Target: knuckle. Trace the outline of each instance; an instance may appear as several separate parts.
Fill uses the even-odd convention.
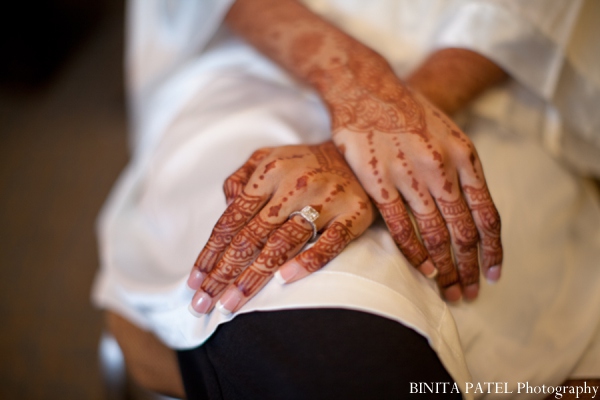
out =
[[[239,182],[240,177],[238,172],[237,172],[228,176],[225,180],[223,184],[223,188],[226,189],[224,188],[230,187],[234,185],[238,182]]]
[[[478,156],[472,144],[469,142],[467,145],[463,144],[454,144],[453,154],[459,165],[475,165],[476,161],[478,160]]]
[[[464,233],[465,233],[464,237],[462,239],[462,243],[466,246],[472,247],[477,245],[479,241],[479,234],[477,230],[474,226],[471,227],[466,229]]]
[[[383,203],[390,200],[388,200],[391,192],[392,194],[392,189],[386,189],[387,185],[381,186],[383,185],[378,185],[371,179],[361,179],[361,183],[363,183],[363,188],[367,194],[378,201]]]
[[[442,275],[447,274],[454,270],[454,263],[450,249],[446,249],[446,250],[437,254],[431,254],[432,259],[438,271]]]
[[[428,250],[432,256],[443,253],[447,252],[450,246],[450,236],[447,230],[443,226],[442,229],[438,229],[435,233],[431,234],[423,234],[422,237],[425,245]]]
[[[457,237],[456,241],[462,246],[472,247],[477,245],[480,239],[479,233],[475,224],[471,216],[467,214],[459,221],[455,222],[456,227],[455,232],[456,230]]]
[[[331,259],[325,255],[319,253],[312,248],[300,254],[297,258],[298,263],[309,273],[315,272],[328,262]]]
[[[224,182],[223,187],[223,192],[229,197],[241,191],[241,187],[242,185],[238,182],[230,178],[229,178]]]
[[[424,262],[428,258],[428,254],[425,248],[419,241],[413,229],[404,228],[399,232],[393,234],[394,239],[400,248],[402,252],[412,265],[418,266]]]
[[[497,210],[493,204],[492,204],[490,208],[489,215],[486,216],[485,223],[486,228],[487,228],[491,231],[497,234],[499,234],[501,230],[501,224],[502,226],[501,218]]]
[[[471,285],[479,282],[480,273],[479,272],[478,264],[473,260],[472,262],[463,266],[459,270],[460,281],[463,287]]]
[[[427,171],[443,170],[446,164],[448,163],[449,155],[448,149],[446,147],[438,145],[434,145],[433,147],[423,154],[420,158],[418,163],[418,167],[423,169]]]

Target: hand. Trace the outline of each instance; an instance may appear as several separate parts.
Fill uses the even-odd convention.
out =
[[[228,207],[215,226],[208,242],[199,255],[188,280],[188,285],[197,292],[192,301],[192,309],[200,315],[209,312],[218,300],[217,308],[224,313],[236,312],[268,282],[276,272],[280,279],[288,283],[298,280],[319,269],[341,252],[350,241],[364,232],[374,219],[374,209],[368,197],[333,143],[328,142],[312,146],[299,145],[259,150],[237,171],[226,180],[224,186]],[[322,233],[313,246],[301,252],[313,234],[313,226],[300,215],[287,218],[292,212],[300,210],[308,204],[320,214],[314,222],[318,231]]]
[[[326,71],[315,70],[309,78],[324,96],[331,112],[333,124],[333,139],[367,192],[375,202],[397,244],[410,263],[427,276],[436,276],[444,296],[451,301],[457,301],[463,295],[468,299],[475,299],[479,290],[479,269],[478,248],[479,244],[483,272],[490,281],[499,280],[502,258],[502,248],[500,236],[500,218],[487,188],[481,164],[474,146],[466,135],[447,117],[416,92],[412,92],[397,79],[386,64],[371,60],[370,54],[354,55],[359,62],[349,61]],[[422,242],[412,224],[407,208],[411,211],[421,236]],[[331,78],[334,74],[336,78],[334,85]]]
[[[367,192],[376,202],[392,234],[408,261],[429,277],[435,274],[446,300],[455,301],[463,295],[468,299],[476,298],[479,288],[478,243],[483,273],[493,282],[501,276],[502,248],[500,237],[500,218],[488,192],[479,158],[470,140],[445,116],[423,98],[407,89],[396,76],[384,58],[315,14],[300,3],[292,0],[237,0],[225,18],[229,27],[300,80],[314,87],[330,109],[333,125],[333,139]],[[489,85],[504,78],[505,74],[494,66],[488,75],[472,74],[471,66],[489,68],[491,63],[479,59],[457,62],[461,69],[457,75],[456,63],[448,58],[448,54],[437,59],[435,69],[423,69],[413,78],[423,84],[431,81],[431,77],[446,76],[451,83],[456,83],[454,91],[444,104],[450,107],[459,107]],[[422,238],[422,243],[411,222],[407,207],[412,211]],[[457,91],[456,86],[463,86],[465,77],[473,82]],[[425,93],[435,93],[441,85],[435,85]]]

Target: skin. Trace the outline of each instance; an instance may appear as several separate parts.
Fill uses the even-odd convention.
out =
[[[243,166],[226,180],[224,188],[229,206],[215,226],[208,242],[200,254],[188,281],[188,285],[197,291],[192,301],[193,310],[200,314],[209,312],[220,298],[219,310],[226,313],[235,312],[262,288],[278,270],[283,281],[292,282],[319,269],[341,252],[351,240],[363,233],[374,220],[375,213],[371,202],[347,164],[332,142],[312,146],[300,145],[258,150]],[[314,223],[321,235],[310,249],[299,252],[313,235],[312,226],[301,216],[287,217],[293,212],[301,209],[308,204],[321,214]]]
[[[508,76],[501,68],[485,57],[475,52],[466,49],[454,48],[445,48],[432,53],[415,71],[406,78],[406,84],[424,96],[440,110],[448,115],[452,115],[468,106],[471,101],[475,99],[487,89],[506,80]]]
[[[398,246],[409,262],[427,276],[436,276],[444,297],[452,302],[463,296],[471,301],[478,295],[480,266],[488,280],[495,281],[500,277],[502,254],[500,235],[500,218],[487,188],[480,160],[471,141],[449,118],[422,95],[411,89],[400,80],[381,56],[331,25],[294,0],[238,0],[231,9],[226,19],[228,26],[270,58],[277,62],[299,79],[316,89],[329,109],[332,122],[332,139],[383,216]],[[433,74],[457,70],[465,64],[451,60],[465,57],[468,63],[497,72],[498,68],[471,52],[467,54],[446,53],[432,63],[439,69],[422,68],[412,76],[411,83],[430,94],[441,90],[425,84]],[[451,96],[436,96],[443,108],[451,112],[476,95],[493,80],[489,73],[477,73],[475,82],[465,80],[462,92]],[[409,210],[416,219],[417,231],[410,220]],[[503,76],[500,69],[497,80]]]

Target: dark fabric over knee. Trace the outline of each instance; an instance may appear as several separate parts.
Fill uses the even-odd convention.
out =
[[[205,344],[195,349],[177,352],[188,399],[397,399],[410,396],[410,382],[454,382],[424,337],[403,325],[391,320],[362,312],[340,309],[302,309],[271,312],[257,312],[241,315],[221,326]],[[431,394],[432,398],[439,398],[440,394]],[[419,398],[429,398],[424,393]]]

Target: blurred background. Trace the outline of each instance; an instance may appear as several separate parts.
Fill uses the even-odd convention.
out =
[[[0,19],[0,347],[0,399],[105,399],[97,358],[97,348],[102,326],[102,315],[90,304],[90,289],[98,263],[94,231],[95,218],[114,181],[127,160],[122,64],[124,0],[37,0],[26,2],[12,1],[4,3]]]

